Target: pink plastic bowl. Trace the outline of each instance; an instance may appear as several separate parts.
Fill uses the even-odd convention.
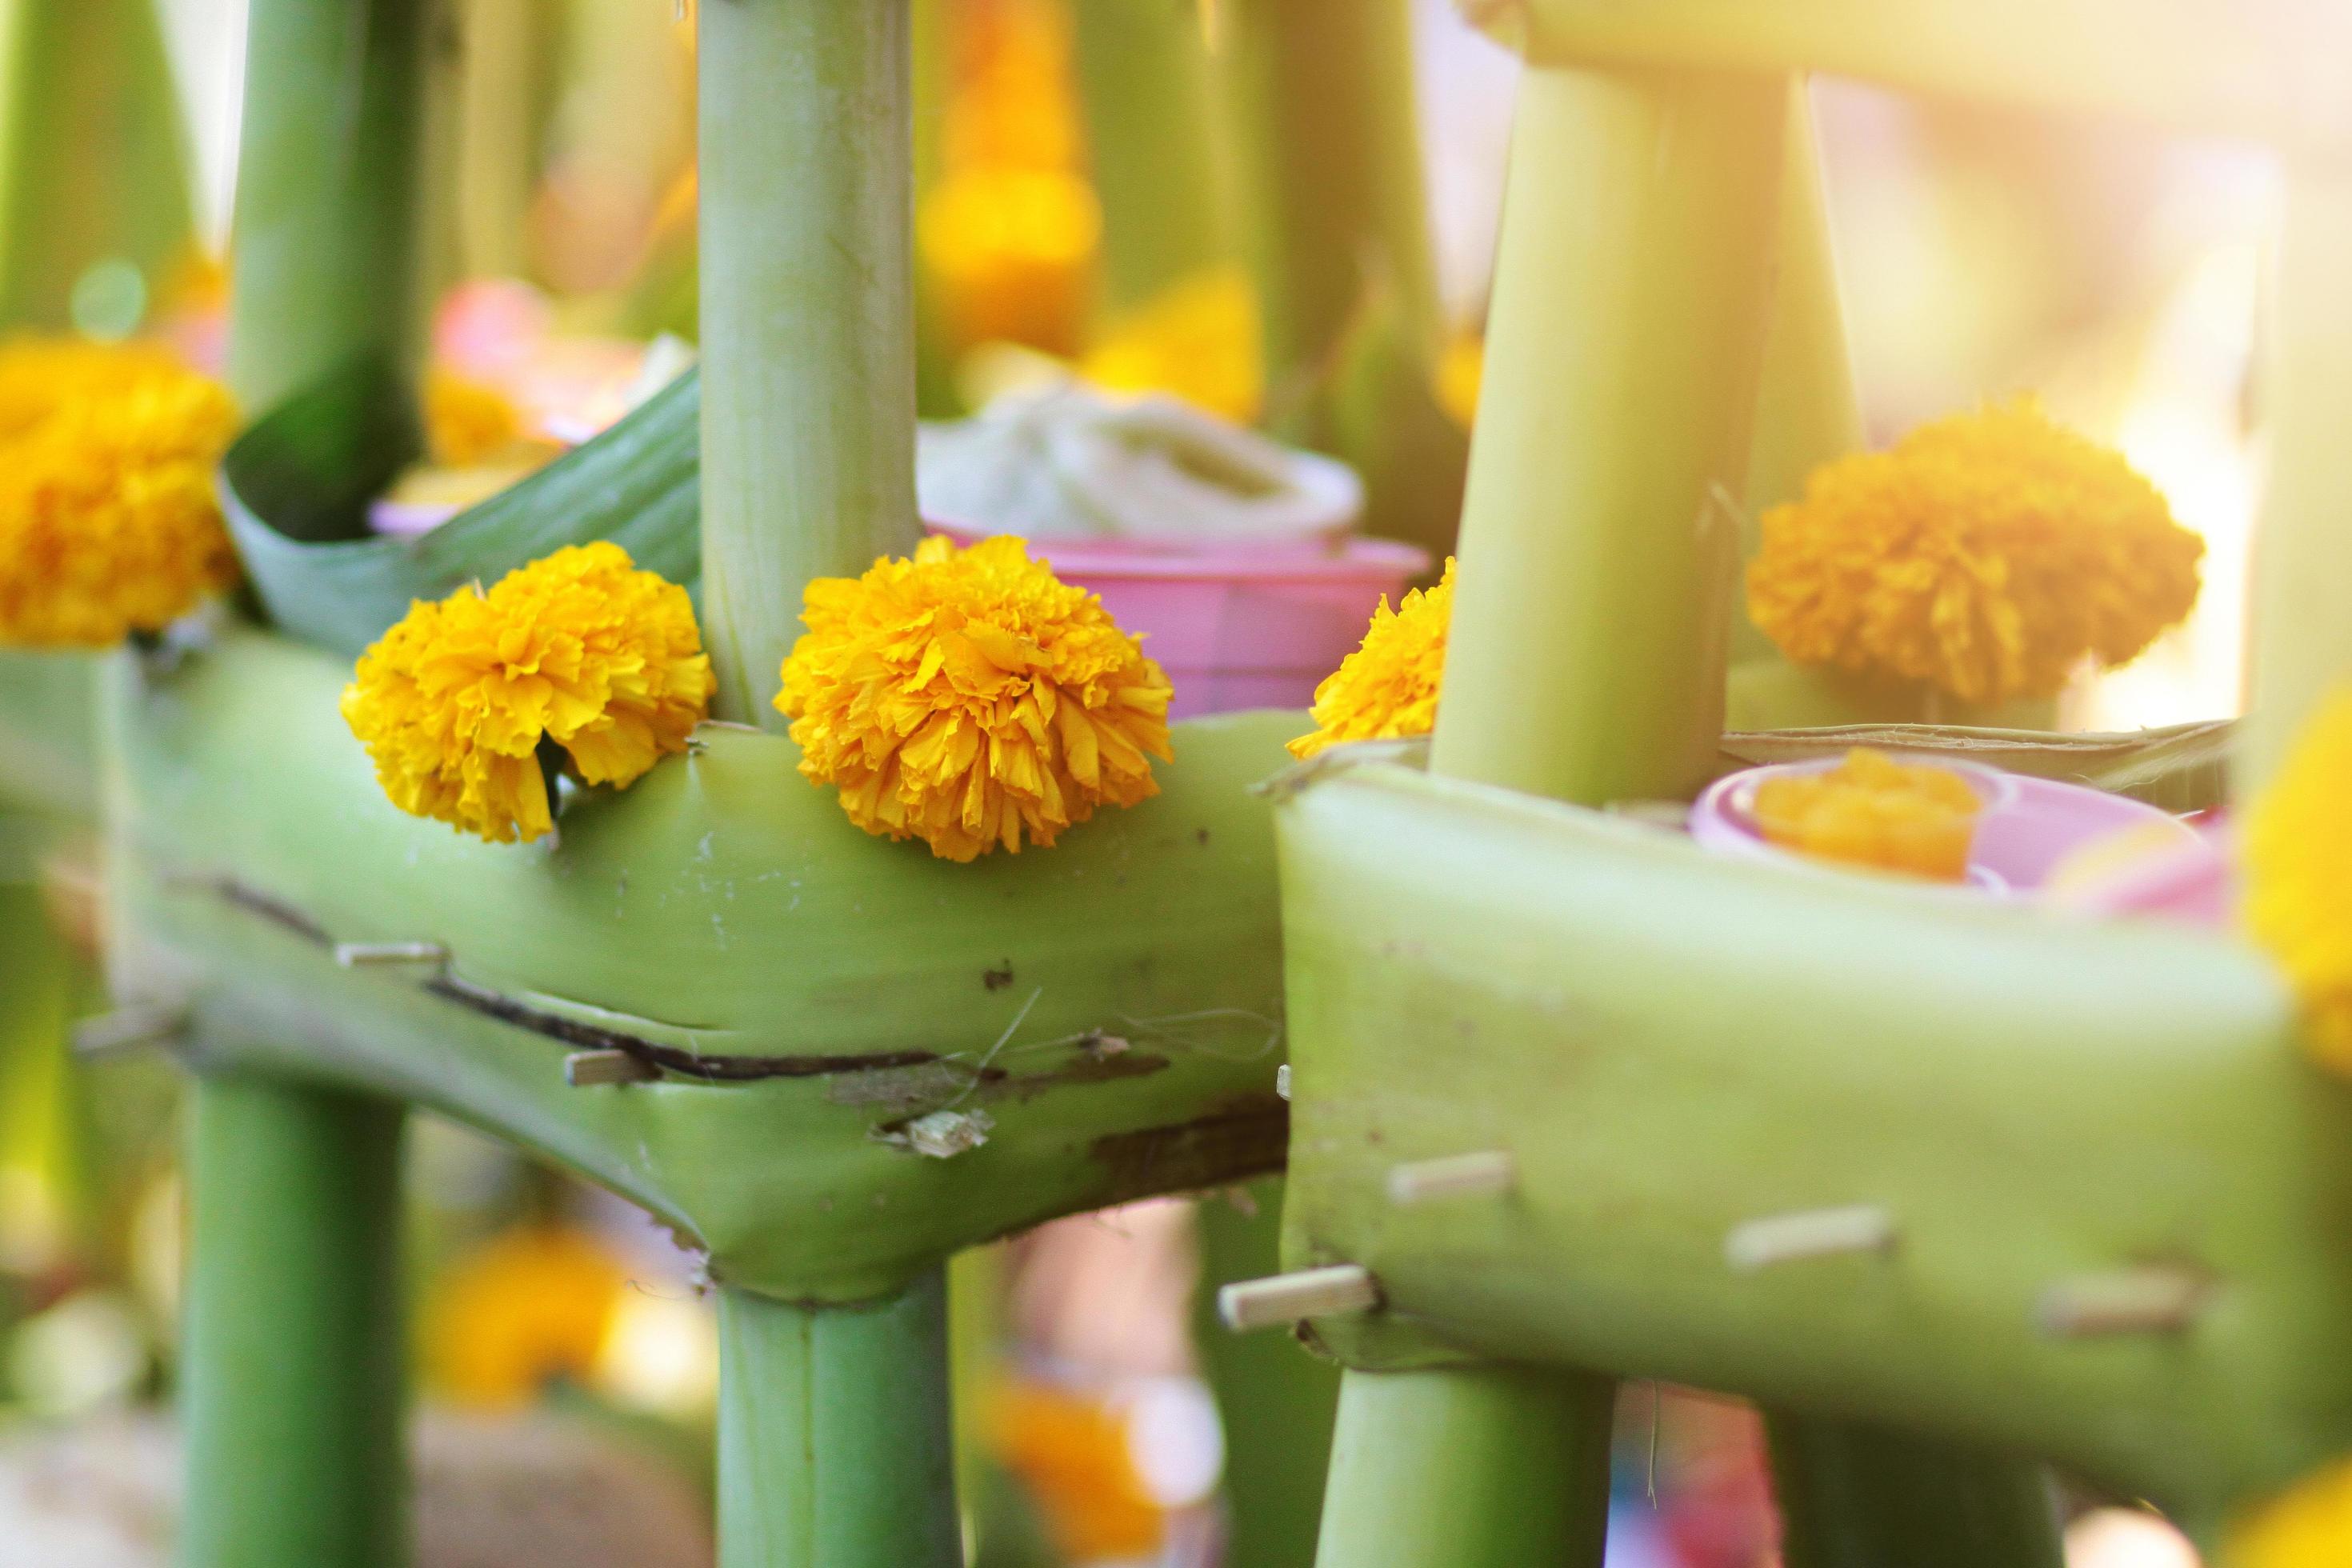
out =
[[[1267,707],[1303,708],[1311,702],[1315,688],[1359,645],[1380,598],[1395,599],[1431,565],[1428,553],[1410,545],[1381,540],[1349,539],[1330,553],[1316,555],[1237,552],[1179,555],[1146,553],[1114,541],[1031,540],[1031,553],[1051,562],[1060,580],[1097,594],[1121,627],[1144,637],[1146,651],[1164,668],[1172,684],[1171,718]],[[932,521],[929,526],[964,544],[987,536],[965,526]]]
[[[2185,852],[2201,843],[2196,831],[2158,808],[2106,792],[1965,763],[1908,754],[1904,762],[1940,766],[1964,777],[1986,803],[1970,847],[1969,883],[1994,893],[2034,891],[2069,853],[2119,831],[2138,828],[2178,837]],[[1828,771],[1843,760],[1835,757],[1744,770],[1715,782],[1693,805],[1688,822],[1695,840],[1717,851],[1763,858],[1811,859],[1766,842],[1752,817],[1752,804],[1758,784],[1774,775]]]

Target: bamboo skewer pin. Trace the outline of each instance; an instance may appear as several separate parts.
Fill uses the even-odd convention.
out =
[[[1748,1273],[1786,1262],[1864,1253],[1883,1253],[1893,1249],[1898,1237],[1892,1215],[1881,1205],[1860,1205],[1783,1214],[1748,1221],[1734,1227],[1726,1237],[1724,1251],[1727,1263],[1737,1272]]]
[[[1381,1299],[1377,1279],[1363,1267],[1348,1263],[1229,1284],[1219,1290],[1217,1303],[1220,1320],[1234,1333],[1287,1324],[1305,1318],[1357,1314],[1377,1308]]]
[[[2034,1321],[2042,1332],[2054,1338],[2087,1338],[2120,1334],[2181,1331],[2192,1326],[2201,1312],[2211,1286],[2207,1279],[2189,1269],[2161,1266],[2129,1268],[2065,1279],[2047,1289],[2035,1307]]]
[[[658,1068],[622,1049],[577,1051],[565,1057],[564,1068],[566,1083],[574,1088],[610,1085],[622,1085],[659,1080],[661,1074]]]
[[[334,948],[334,958],[340,967],[352,968],[409,964],[446,964],[450,958],[449,950],[441,943],[426,941],[376,942],[337,942]]]
[[[77,1021],[71,1028],[70,1045],[73,1054],[86,1059],[117,1055],[139,1048],[173,1045],[185,1035],[191,1018],[186,1007],[151,1005],[131,1005]]]
[[[1444,1198],[1505,1194],[1512,1190],[1517,1179],[1513,1157],[1504,1151],[1483,1151],[1397,1165],[1388,1172],[1387,1194],[1391,1205],[1408,1206]]]

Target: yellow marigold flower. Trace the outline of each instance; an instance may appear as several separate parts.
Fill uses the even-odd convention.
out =
[[[457,1262],[437,1282],[426,1303],[425,1343],[426,1373],[437,1392],[461,1405],[507,1408],[525,1402],[558,1376],[585,1381],[593,1370],[621,1302],[627,1275],[619,1258],[592,1236],[570,1227],[533,1226],[496,1236]]]
[[[567,548],[509,574],[487,592],[472,584],[435,604],[420,601],[361,658],[341,700],[341,713],[373,759],[379,780],[396,806],[499,842],[536,838],[553,826],[540,757],[543,741],[560,749],[567,771],[585,783],[626,785],[648,771],[662,755],[679,752],[706,712],[714,680],[685,590],[634,565],[620,545],[601,542]]]
[[[1119,1412],[1083,1393],[1024,1380],[1000,1386],[982,1405],[989,1444],[1034,1496],[1046,1531],[1065,1560],[1076,1563],[1148,1558],[1159,1551],[1165,1539],[1168,1519],[1136,1468],[1129,1429]]]
[[[213,469],[236,430],[237,414],[227,391],[152,348],[32,342],[0,349],[0,642],[44,646],[110,646],[131,632],[159,630],[236,578],[236,563],[214,489]]]
[[[1238,268],[1220,267],[1178,280],[1109,329],[1080,363],[1081,374],[1095,384],[1117,392],[1167,392],[1236,423],[1252,423],[1259,413],[1263,394],[1259,319],[1255,293],[1246,276]]]
[[[1467,430],[1473,427],[1480,396],[1485,367],[1485,342],[1483,336],[1467,332],[1451,338],[1443,351],[1436,368],[1434,389],[1439,406],[1462,428]]]
[[[1814,471],[1802,501],[1774,509],[1762,519],[1762,546],[1747,576],[1754,622],[1794,660],[1932,683],[1964,701],[1987,702],[2053,694],[2087,655],[2106,667],[2128,661],[2190,610],[2197,595],[2203,542],[2176,523],[2162,495],[2118,455],[2053,422],[2029,399],[1948,418],[1918,428],[1888,452],[1849,456]]]
[[[464,468],[480,464],[516,444],[524,436],[523,420],[513,401],[495,386],[437,370],[425,378],[425,417],[428,459],[438,468]]]
[[[1759,784],[1754,804],[1754,820],[1766,840],[1812,857],[1950,881],[1965,879],[1971,840],[1983,803],[1963,777],[1944,767],[1903,763],[1873,748],[1854,748],[1832,770],[1776,775]]]
[[[2232,1529],[2221,1561],[2221,1568],[2330,1568],[2352,1561],[2352,1460],[2329,1465],[2305,1479]]]
[[[807,626],[783,664],[776,708],[795,720],[790,731],[803,752],[799,770],[814,783],[835,784],[850,818],[871,834],[926,839],[935,855],[963,862],[1000,847],[1017,854],[1025,837],[1043,847],[1105,803],[1129,807],[1158,792],[1147,759],[1171,757],[1165,713],[1171,691],[1165,675],[1090,594],[1064,584],[1014,537],[995,537],[964,550],[932,536],[909,559],[880,559],[863,577],[818,579],[807,587],[803,620]]]
[[[2244,910],[2249,930],[2284,969],[2305,1005],[2307,1044],[2319,1062],[2334,1070],[2352,1076],[2352,838],[2344,812],[2346,784],[2352,780],[2352,688],[2334,692],[2310,720],[2275,777],[2251,806],[2243,832]]]
[[[1444,661],[1456,563],[1449,556],[1440,583],[1431,589],[1409,592],[1393,612],[1383,595],[1360,647],[1318,686],[1311,714],[1318,728],[1287,743],[1292,755],[1305,759],[1339,742],[1427,735],[1433,728]]]

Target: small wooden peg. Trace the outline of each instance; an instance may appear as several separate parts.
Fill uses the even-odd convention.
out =
[[[2044,1291],[2035,1310],[2035,1324],[2043,1333],[2057,1338],[2084,1338],[2137,1333],[2178,1332],[2194,1325],[2210,1292],[2210,1280],[2186,1268],[2153,1266],[2078,1277],[2058,1282]]]
[[[1275,1089],[1277,1097],[1287,1102],[1291,1098],[1291,1068],[1288,1063],[1277,1065],[1276,1076]]]
[[[1218,1293],[1218,1312],[1231,1331],[1242,1332],[1289,1323],[1305,1318],[1357,1314],[1379,1306],[1380,1293],[1376,1279],[1363,1267],[1348,1263],[1229,1284]]]
[[[440,942],[338,942],[334,948],[335,962],[341,967],[352,968],[418,963],[445,965],[450,958],[449,950]]]
[[[185,1007],[152,1005],[131,1005],[76,1021],[70,1031],[70,1047],[75,1055],[88,1058],[110,1056],[140,1048],[172,1045],[185,1034],[191,1018]]]
[[[1737,1272],[1747,1273],[1788,1262],[1846,1255],[1885,1252],[1894,1247],[1898,1237],[1892,1215],[1881,1205],[1861,1205],[1789,1213],[1750,1220],[1734,1227],[1726,1237],[1724,1250],[1727,1263]]]
[[[604,1049],[575,1052],[565,1057],[564,1068],[566,1083],[572,1087],[622,1085],[657,1080],[661,1076],[659,1068],[622,1049]]]
[[[1503,1151],[1483,1151],[1396,1165],[1388,1172],[1387,1191],[1390,1201],[1399,1206],[1410,1206],[1439,1199],[1500,1194],[1511,1191],[1517,1178],[1512,1155]]]

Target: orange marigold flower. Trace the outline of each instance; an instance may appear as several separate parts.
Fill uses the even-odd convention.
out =
[[[133,631],[157,631],[236,578],[236,560],[214,488],[213,470],[236,430],[237,412],[226,390],[154,348],[32,340],[0,348],[0,642],[38,646],[110,646]]]
[[[2232,1568],[2332,1568],[2352,1557],[2352,1462],[2337,1462],[2325,1466],[2231,1526],[2222,1563]]]
[[[472,584],[436,603],[418,602],[361,659],[341,700],[342,715],[373,757],[383,788],[398,807],[500,842],[535,838],[552,827],[551,807],[541,761],[542,742],[557,747],[565,769],[584,783],[626,786],[668,753],[678,752],[707,711],[714,680],[687,593],[652,573],[636,570],[620,545],[602,542],[568,548],[509,574],[486,593]]]
[[[567,1226],[529,1226],[492,1237],[458,1260],[436,1284],[425,1310],[425,1369],[437,1392],[462,1405],[498,1408],[523,1405],[553,1378],[586,1382],[597,1364],[627,1283],[623,1261],[593,1235]]]
[[[1814,471],[1801,501],[1774,509],[1762,519],[1762,546],[1747,576],[1752,618],[1792,660],[1932,683],[1966,702],[2053,695],[2086,656],[2107,667],[2129,661],[2194,606],[2203,542],[2176,523],[2162,495],[2117,454],[2052,422],[2031,399],[1943,419],[1917,429],[1887,452],[1844,457]]]
[[[435,371],[426,377],[424,403],[427,454],[431,463],[442,468],[466,468],[485,462],[516,445],[525,436],[522,416],[513,401],[498,387],[444,371]]]
[[[1061,584],[1015,537],[996,537],[965,549],[932,536],[908,560],[883,558],[860,578],[822,578],[808,585],[803,619],[808,628],[783,663],[776,708],[795,720],[790,732],[803,751],[799,771],[816,784],[835,785],[849,817],[866,831],[898,839],[919,836],[940,857],[964,862],[1001,847],[1017,854],[1025,837],[1043,847],[1105,803],[1129,807],[1158,792],[1148,759],[1171,757],[1165,713],[1171,691],[1165,675],[1090,594]]]
[[[2283,968],[2305,1005],[2307,1045],[2321,1064],[2352,1076],[2352,833],[2347,833],[2344,803],[2347,782],[2352,780],[2352,688],[2333,693],[2309,721],[2277,774],[2251,805],[2243,832],[2244,916],[2251,932]]]
[[[1409,592],[1393,612],[1383,595],[1359,649],[1318,686],[1311,714],[1318,728],[1287,743],[1292,755],[1304,759],[1338,742],[1421,736],[1433,729],[1444,662],[1455,570],[1454,559],[1447,558],[1440,583],[1431,589]]]

